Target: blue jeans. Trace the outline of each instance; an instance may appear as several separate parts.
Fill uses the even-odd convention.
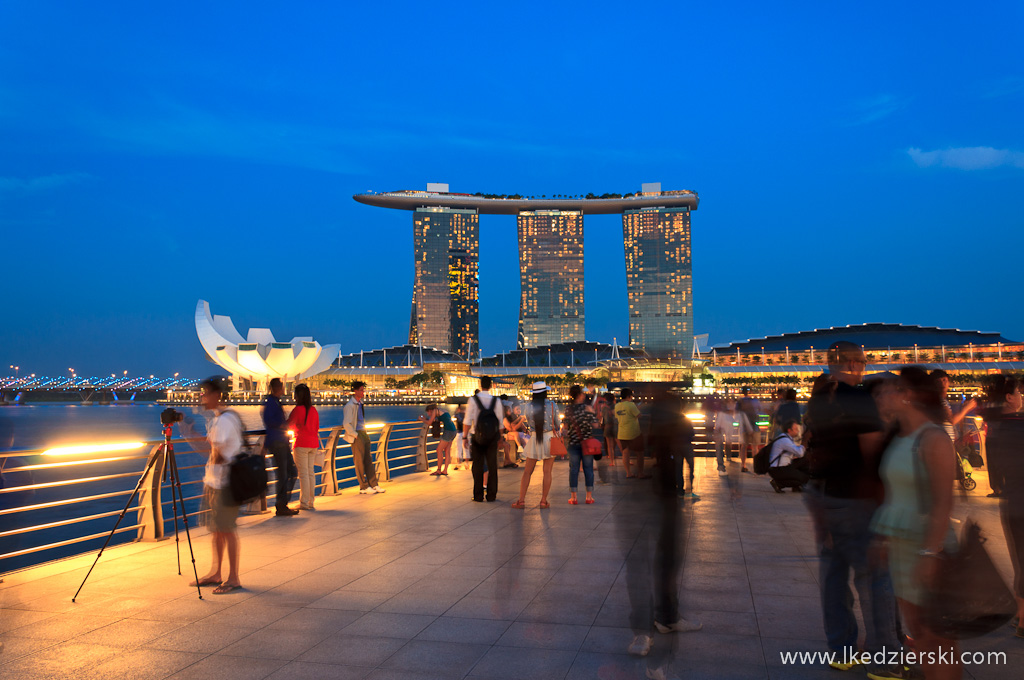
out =
[[[569,454],[570,464],[569,485],[572,492],[576,492],[578,485],[578,479],[581,463],[582,462],[586,488],[587,492],[592,492],[594,488],[594,465],[593,456],[584,456],[582,453],[582,448],[581,444],[567,444],[567,450]]]
[[[859,631],[853,609],[853,595],[849,586],[849,577],[852,570],[865,627],[865,651],[900,650],[897,629],[895,596],[887,564],[870,564],[868,552],[871,539],[870,522],[877,505],[874,500],[840,498],[824,495],[815,489],[807,504],[819,510],[824,534],[819,544],[821,596],[825,633],[830,650],[839,651],[845,648],[857,648]]]

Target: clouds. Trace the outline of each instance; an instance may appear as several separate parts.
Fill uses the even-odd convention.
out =
[[[931,167],[935,166],[965,170],[981,170],[1007,166],[1024,169],[1024,152],[1007,149],[997,149],[990,147],[957,147],[942,150],[924,151],[919,148],[911,148],[906,151],[910,157],[918,167]]]
[[[91,179],[92,176],[86,173],[67,173],[65,174],[54,174],[32,178],[4,177],[0,176],[0,192],[32,192],[49,190],[72,184],[76,184]]]

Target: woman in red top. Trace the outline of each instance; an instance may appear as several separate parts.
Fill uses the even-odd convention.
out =
[[[296,403],[288,418],[287,429],[295,433],[295,441],[293,455],[298,471],[300,490],[300,509],[314,511],[314,498],[316,493],[314,463],[320,445],[318,436],[319,420],[317,409],[312,406],[311,394],[307,385],[299,384],[295,386],[294,395]]]

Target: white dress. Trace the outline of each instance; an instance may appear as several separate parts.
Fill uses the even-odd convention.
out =
[[[526,458],[541,461],[552,457],[550,450],[550,440],[558,426],[557,409],[552,401],[546,401],[545,429],[543,441],[539,442],[534,431],[527,441],[524,454]],[[528,409],[527,422],[532,425],[533,421],[533,411],[532,403]]]

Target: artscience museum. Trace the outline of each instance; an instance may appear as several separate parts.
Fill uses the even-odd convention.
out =
[[[268,328],[250,328],[245,338],[237,331],[230,317],[211,314],[208,301],[199,300],[195,315],[195,326],[201,344],[210,360],[232,375],[237,389],[266,390],[270,380],[275,377],[287,382],[302,380],[327,370],[338,357],[340,344],[322,346],[311,337],[296,337],[286,342],[278,342]]]

